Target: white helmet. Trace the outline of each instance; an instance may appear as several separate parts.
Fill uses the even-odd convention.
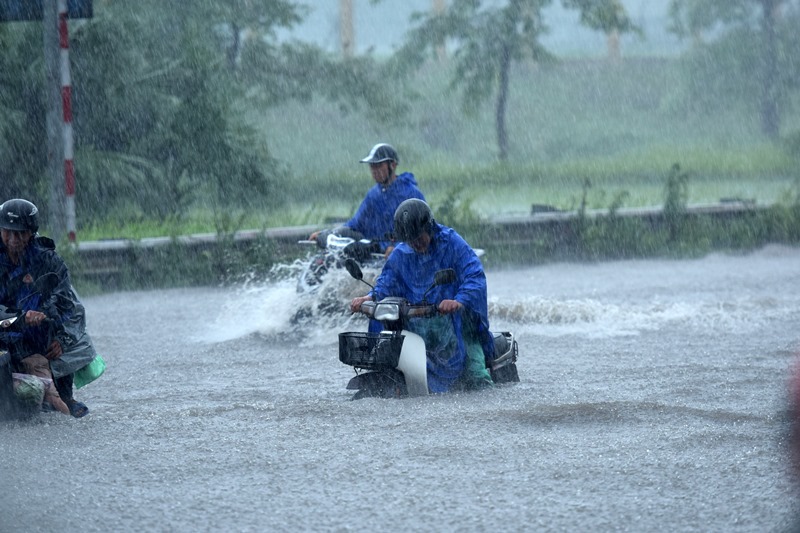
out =
[[[392,146],[386,143],[379,143],[374,146],[366,157],[360,160],[361,163],[379,163],[387,161],[393,161],[399,164],[399,160],[397,152]]]

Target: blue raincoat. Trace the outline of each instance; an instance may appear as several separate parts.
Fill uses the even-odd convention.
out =
[[[404,172],[396,177],[394,181],[386,188],[377,183],[370,189],[353,217],[343,225],[362,234],[364,238],[379,242],[382,251],[392,244],[390,237],[393,231],[393,216],[400,203],[407,199],[414,198],[425,200],[412,173]]]
[[[27,247],[19,266],[12,263],[4,247],[0,242],[0,305],[22,311],[34,310],[44,312],[51,322],[37,327],[26,327],[20,332],[0,332],[0,348],[8,349],[13,360],[17,362],[34,353],[44,354],[53,337],[61,343],[63,354],[49,364],[54,377],[59,378],[72,374],[90,363],[96,355],[91,339],[85,329],[85,309],[72,288],[67,267],[55,250],[54,241],[45,237],[35,237]],[[51,271],[59,277],[59,283],[46,301],[33,290],[34,280]]]
[[[424,297],[427,303],[438,303],[445,299],[454,299],[464,306],[461,312],[430,319],[415,319],[418,324],[410,324],[410,329],[425,337],[428,356],[428,385],[430,391],[436,393],[448,391],[461,375],[467,363],[467,351],[464,340],[464,331],[474,331],[478,338],[487,362],[494,358],[493,338],[489,330],[486,277],[481,263],[474,251],[456,231],[437,223],[433,231],[431,243],[425,254],[417,254],[407,243],[400,243],[390,255],[371,294],[376,301],[389,296],[405,297],[412,304],[422,303],[424,294],[433,284],[435,271],[452,268],[456,274],[456,282],[435,287]],[[440,321],[450,321],[452,327],[443,329]]]

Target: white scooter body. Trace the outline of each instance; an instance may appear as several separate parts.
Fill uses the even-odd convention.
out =
[[[425,343],[421,335],[403,329],[402,334],[404,337],[401,351],[396,369],[404,374],[407,391],[409,396],[423,396],[428,395],[427,370],[427,360]]]

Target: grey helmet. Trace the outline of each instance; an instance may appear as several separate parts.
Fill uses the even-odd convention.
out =
[[[39,228],[38,209],[32,202],[22,199],[12,199],[6,201],[0,205],[0,228],[16,231],[30,231],[35,234]]]
[[[399,160],[397,152],[392,146],[386,143],[379,143],[374,146],[366,157],[360,160],[361,163],[379,163],[387,161],[393,161],[398,164]]]
[[[424,232],[431,234],[435,223],[432,212],[427,203],[420,199],[412,198],[404,201],[399,205],[394,215],[394,235],[396,241],[410,242],[416,239]]]

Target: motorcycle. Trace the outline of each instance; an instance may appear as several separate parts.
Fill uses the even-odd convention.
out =
[[[380,332],[344,332],[339,334],[339,361],[354,368],[356,375],[348,382],[347,389],[357,391],[352,398],[379,397],[425,396],[429,394],[427,375],[427,355],[425,341],[421,336],[408,330],[408,321],[413,318],[429,318],[439,315],[437,305],[425,303],[425,295],[436,286],[454,283],[456,272],[452,269],[437,271],[433,283],[423,296],[423,304],[413,304],[400,297],[387,297],[378,302],[367,301],[362,304],[360,312],[370,318],[379,321],[384,329]],[[488,367],[494,384],[512,383],[520,381],[516,365],[518,357],[518,345],[511,331],[494,332],[495,356]],[[358,264],[352,260],[347,260],[344,265],[352,277],[374,288],[363,279],[363,274]]]
[[[301,270],[297,284],[297,293],[313,292],[319,289],[325,275],[332,269],[341,269],[346,259],[351,258],[358,261],[362,266],[374,267],[379,270],[384,261],[384,256],[380,251],[379,243],[364,239],[357,239],[359,235],[354,232],[350,235],[339,233],[327,232],[316,240],[300,240],[297,244],[312,245],[322,248],[322,251],[311,257]]]
[[[39,396],[38,379],[32,376],[18,375],[29,393],[22,397],[19,393],[15,392],[14,381],[15,376],[12,372],[10,354],[6,351],[0,349],[0,420],[22,420],[30,417],[40,410],[41,400],[44,394],[44,389],[41,385],[41,394]],[[25,312],[20,310],[6,309],[0,312],[0,332],[18,331],[25,326]],[[48,273],[34,280],[34,291],[28,298],[38,294],[46,300],[59,283],[59,277],[54,273]]]
[[[332,269],[342,269],[346,260],[351,257],[362,267],[379,272],[385,262],[385,255],[381,252],[379,243],[368,239],[362,239],[360,233],[344,228],[338,228],[335,232],[331,231],[324,232],[314,240],[299,240],[297,244],[306,245],[313,245],[323,250],[313,256],[303,266],[298,278],[297,293],[312,292],[317,290],[322,283],[325,275]],[[476,254],[480,257],[484,254],[484,249],[475,249]]]

